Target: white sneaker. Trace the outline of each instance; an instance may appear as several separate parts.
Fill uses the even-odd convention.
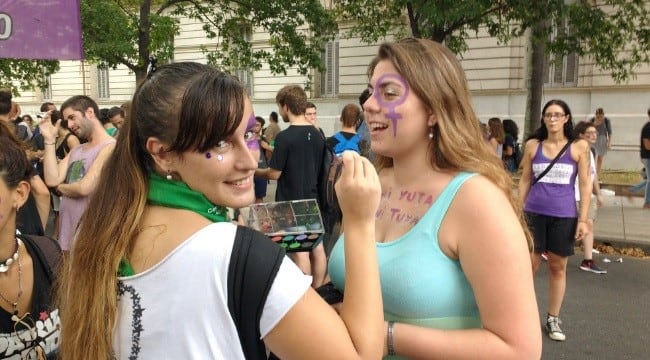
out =
[[[558,341],[565,341],[566,337],[561,328],[560,327],[561,321],[559,317],[553,316],[548,316],[547,319],[545,328],[547,332],[549,337],[553,340]]]

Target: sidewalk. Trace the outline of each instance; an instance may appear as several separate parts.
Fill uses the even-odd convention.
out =
[[[634,197],[628,200],[625,196],[604,196],[604,205],[598,210],[598,214],[595,223],[595,242],[608,242],[613,245],[622,246],[631,246],[640,247],[650,253],[650,209],[642,209],[643,197]]]

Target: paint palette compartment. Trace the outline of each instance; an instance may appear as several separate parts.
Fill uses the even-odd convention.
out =
[[[265,234],[273,241],[277,243],[288,252],[310,251],[320,240],[324,233],[324,227],[317,201],[313,199],[304,200],[275,202],[253,204],[248,207],[240,209],[241,216],[246,221],[246,225]]]

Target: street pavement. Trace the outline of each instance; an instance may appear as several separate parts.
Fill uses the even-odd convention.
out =
[[[608,270],[608,274],[600,275],[580,270],[578,266],[583,257],[577,252],[569,261],[567,272],[567,288],[560,316],[563,322],[561,326],[567,337],[565,342],[552,341],[543,331],[543,348],[542,359],[627,359],[634,360],[650,358],[650,272],[650,260],[622,256],[622,262],[616,262],[619,256],[603,255],[594,255],[594,259],[604,268]],[[543,263],[535,277],[535,285],[540,316],[540,330],[546,315],[548,290],[548,272]],[[609,258],[612,263],[604,263],[603,258]]]

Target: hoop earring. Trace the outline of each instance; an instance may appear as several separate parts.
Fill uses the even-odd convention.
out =
[[[173,180],[172,179],[171,170],[167,170],[166,180],[167,179],[169,181]]]

